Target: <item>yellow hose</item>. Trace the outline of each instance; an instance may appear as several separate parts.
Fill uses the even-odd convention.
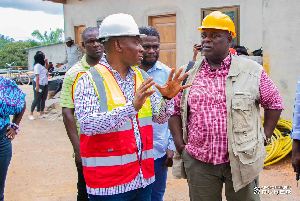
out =
[[[271,142],[270,144],[266,146],[267,154],[266,158],[264,162],[264,166],[267,166],[272,164],[280,160],[286,156],[292,149],[292,140],[290,136],[290,132],[284,136],[281,135],[285,133],[285,132],[293,130],[292,129],[292,122],[288,120],[282,119],[281,118],[278,122],[273,134],[271,138]]]

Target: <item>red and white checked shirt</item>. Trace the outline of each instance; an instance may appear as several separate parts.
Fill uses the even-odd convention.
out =
[[[202,68],[196,77],[191,87],[188,99],[188,104],[190,108],[188,123],[188,142],[185,147],[185,150],[193,157],[199,160],[207,163],[220,164],[229,162],[227,132],[227,113],[226,104],[225,81],[229,71],[231,63],[231,56],[230,54],[222,61],[220,69],[211,69],[207,60],[205,59]],[[283,104],[281,96],[276,87],[264,70],[262,72],[259,89],[260,93],[260,97],[259,102],[264,109],[274,109],[283,110]],[[180,115],[180,101],[182,93],[179,93],[174,99],[174,110],[173,115]]]

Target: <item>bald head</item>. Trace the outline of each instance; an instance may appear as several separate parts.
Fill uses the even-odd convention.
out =
[[[116,60],[128,66],[140,65],[141,61],[143,57],[142,55],[143,49],[141,45],[140,44],[141,40],[139,36],[121,36],[119,37],[112,37],[107,40],[109,41],[104,42],[104,46],[106,51],[108,61]]]
[[[98,38],[99,33],[99,29],[96,27],[89,27],[85,29],[82,33],[82,41],[85,41],[87,39],[87,35],[91,33],[96,33]]]

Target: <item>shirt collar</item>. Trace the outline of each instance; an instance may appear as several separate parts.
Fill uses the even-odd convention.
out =
[[[87,67],[85,68],[90,68],[90,65],[87,63],[86,58],[86,54],[82,57],[81,62],[82,66]]]
[[[151,68],[147,71],[148,73],[152,72],[156,70],[162,70],[162,66],[160,65],[159,61],[156,61],[156,62],[152,68]]]
[[[229,53],[227,57],[221,62],[221,68],[219,69],[229,69],[231,64],[231,54]],[[209,68],[210,70],[210,66],[206,57],[204,60],[204,66]]]
[[[115,75],[117,72],[118,76],[120,74],[110,66],[105,57],[102,57],[102,58],[99,63],[105,66]],[[128,73],[126,77],[129,76],[134,77],[132,76],[136,74],[135,73],[134,69],[130,66],[129,65]]]

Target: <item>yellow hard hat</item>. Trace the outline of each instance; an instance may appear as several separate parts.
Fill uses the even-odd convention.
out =
[[[205,17],[202,22],[202,26],[197,29],[200,30],[207,28],[215,29],[226,30],[232,33],[232,37],[234,38],[236,37],[235,26],[233,22],[229,16],[219,11],[214,11]]]

